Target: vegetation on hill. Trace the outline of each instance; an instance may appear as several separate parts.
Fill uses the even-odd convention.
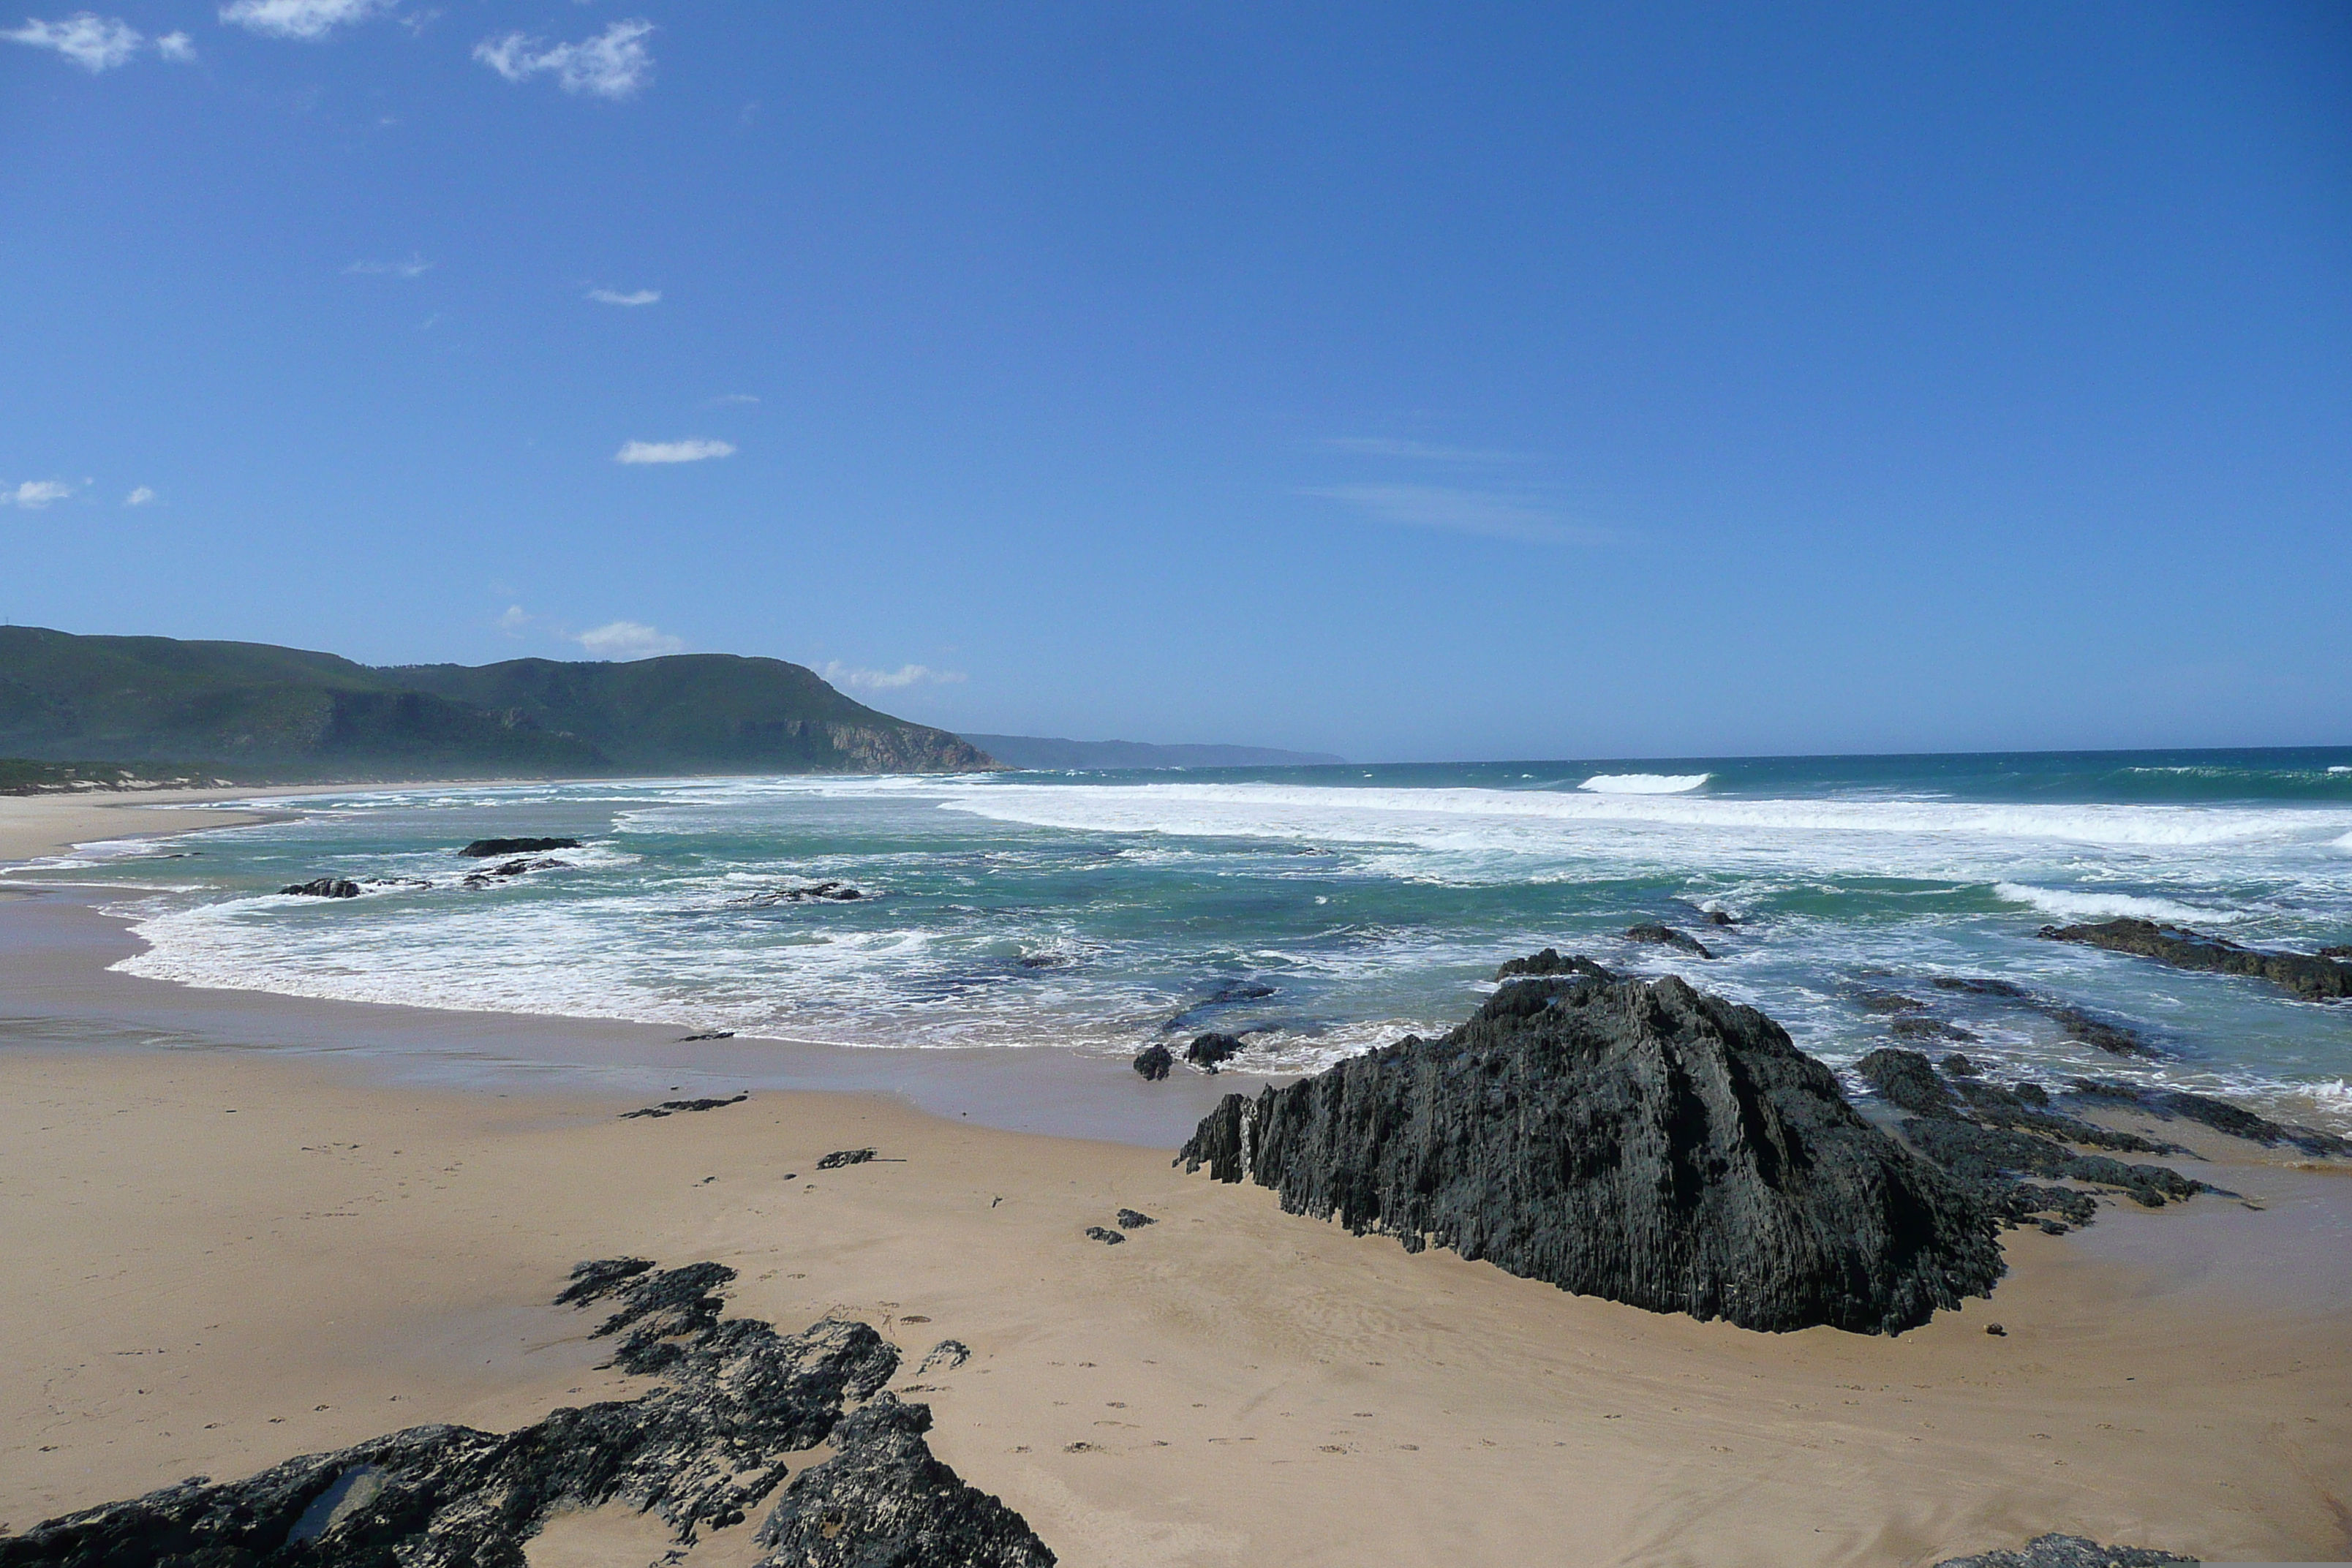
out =
[[[0,627],[0,754],[49,762],[99,755],[128,762],[230,763],[276,777],[577,775],[635,772],[942,772],[992,767],[988,754],[945,732],[894,718],[846,699],[804,668],[772,659],[689,654],[621,664],[520,659],[479,668],[449,665],[379,668],[321,653],[257,644],[73,635],[36,627]]]

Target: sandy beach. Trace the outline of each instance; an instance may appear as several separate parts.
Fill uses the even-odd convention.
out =
[[[771,1088],[709,1112],[622,1120],[687,1077],[656,1083],[535,1068],[534,1037],[603,1038],[619,1061],[656,1031],[202,993],[102,973],[120,929],[63,894],[11,903],[0,1004],[0,1237],[13,1262],[0,1289],[0,1530],[202,1474],[221,1479],[425,1421],[512,1428],[562,1405],[627,1394],[587,1316],[549,1304],[574,1261],[619,1255],[736,1268],[730,1310],[795,1330],[830,1312],[867,1321],[908,1353],[895,1386],[934,1407],[938,1457],[1022,1513],[1066,1563],[1927,1563],[2056,1531],[2230,1560],[2352,1555],[2342,1477],[2352,1473],[2352,1178],[2215,1148],[2207,1178],[2233,1190],[2151,1215],[2109,1207],[2085,1233],[2009,1235],[2010,1276],[1992,1297],[1893,1340],[1817,1330],[1776,1336],[1640,1311],[1280,1213],[1271,1194],[1171,1169],[1171,1135],[1219,1087],[1202,1080],[1095,1140],[1006,1129],[1020,1111],[979,1062],[890,1063],[854,1093]],[[156,830],[135,808],[79,800],[0,803],[11,856],[68,837]],[[532,1547],[540,1566],[652,1562],[667,1543],[646,1519],[564,1520]],[[1074,1091],[1075,1115],[1145,1093],[1123,1069]],[[505,1073],[419,1072],[420,1031],[438,1029],[443,1062],[507,1062]],[[705,1538],[688,1563],[748,1562],[748,1525]],[[923,1352],[951,1337],[974,1352],[955,1373],[919,1374]],[[1115,1247],[1085,1237],[1125,1206],[1155,1217]],[[821,1173],[820,1155],[861,1146],[881,1159]]]

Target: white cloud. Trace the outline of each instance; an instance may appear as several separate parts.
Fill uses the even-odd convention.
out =
[[[640,307],[658,302],[663,298],[660,290],[642,289],[625,293],[604,288],[590,289],[586,297],[592,300],[615,306]]]
[[[758,395],[740,393],[720,395],[709,400],[709,406],[759,405],[761,400]]]
[[[152,488],[141,486],[132,489],[126,497],[123,505],[132,507],[144,506],[156,500],[156,493]]]
[[[28,46],[54,49],[68,60],[95,74],[127,63],[144,40],[142,34],[121,20],[82,11],[60,22],[27,18],[23,27],[0,33],[0,37]]]
[[[1602,531],[1569,523],[1549,510],[1522,497],[1437,486],[1375,483],[1304,489],[1299,493],[1342,503],[1385,522],[1536,543],[1595,542],[1605,537]]]
[[[362,260],[352,262],[344,268],[345,275],[394,276],[404,279],[414,279],[431,269],[436,264],[413,252],[411,258],[402,261]]]
[[[173,32],[159,37],[155,40],[156,48],[163,58],[178,63],[193,63],[198,57],[190,36],[184,32]]]
[[[849,667],[834,660],[824,666],[820,673],[832,685],[867,690],[898,689],[919,684],[951,684],[964,682],[968,677],[961,671],[937,669],[919,664],[908,663],[894,670],[879,670]]]
[[[360,23],[390,8],[391,0],[233,0],[218,11],[219,21],[270,37],[308,41],[319,40],[339,26]]]
[[[518,31],[480,42],[473,57],[511,82],[520,82],[537,75],[553,74],[563,90],[625,100],[640,90],[649,77],[655,61],[644,40],[655,30],[654,24],[640,17],[614,22],[604,33],[580,42],[551,45]]]
[[[501,614],[496,623],[499,630],[509,637],[520,637],[532,623],[534,618],[520,605],[513,605]]]
[[[727,441],[698,438],[663,442],[627,441],[616,454],[615,460],[625,464],[661,464],[692,462],[731,456],[738,449]]]
[[[1483,465],[1521,462],[1527,460],[1524,455],[1504,451],[1452,447],[1406,439],[1377,437],[1334,437],[1322,443],[1328,449],[1360,456],[1457,464]]]
[[[646,625],[627,621],[616,621],[583,633],[572,638],[595,658],[616,661],[625,661],[683,652],[688,645],[681,639]]]
[[[0,489],[0,504],[8,504],[29,510],[42,510],[53,502],[72,498],[76,487],[63,482],[53,481],[24,481],[13,490]]]

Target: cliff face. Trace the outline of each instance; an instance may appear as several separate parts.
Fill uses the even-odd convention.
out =
[[[1696,991],[1677,978],[1623,982],[1587,973],[1507,981],[1470,1020],[1438,1041],[1412,1037],[1252,1100],[1234,1094],[1208,1117],[1179,1157],[1187,1168],[1276,1188],[1286,1210],[1395,1236],[1412,1251],[1431,1243],[1580,1293],[1773,1331],[1824,1324],[1863,1332],[1897,1332],[1991,1287],[2002,1271],[1992,1212],[1978,1194],[1913,1156],[1848,1106],[1832,1075],[1762,1014]]]
[[[521,773],[577,775],[625,772],[962,772],[996,766],[987,754],[948,732],[900,720],[851,700],[803,667],[772,659],[691,654],[619,664],[524,659],[476,668],[450,665],[373,668],[326,655],[265,645],[80,637],[36,628],[0,628],[0,753],[43,759],[214,761],[294,774],[418,776]]]

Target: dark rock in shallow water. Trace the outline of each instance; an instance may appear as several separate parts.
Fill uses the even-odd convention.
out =
[[[1716,955],[1696,939],[1674,928],[1654,922],[1644,922],[1629,928],[1624,933],[1627,939],[1640,942],[1666,946],[1705,959],[1711,959]]]
[[[1971,994],[2011,1000],[2026,1000],[2032,994],[2024,988],[2006,981],[1979,977],[1942,976],[1934,978],[1929,984],[1940,989]]]
[[[1740,925],[1739,920],[1727,912],[1718,909],[1701,910],[1703,915],[1710,924],[1719,928],[1732,928]]]
[[[718,1030],[694,1034],[680,1037],[678,1043],[691,1043],[728,1039],[735,1037],[735,1032],[730,1030]]]
[[[1200,1015],[1227,1006],[1273,996],[1276,994],[1275,986],[1256,982],[1241,982],[1224,984],[1205,999],[1188,1007],[1161,1025],[1161,1032],[1167,1034],[1180,1033],[1195,1022]]]
[[[766,908],[781,903],[859,901],[871,896],[852,885],[835,879],[776,889],[727,900],[730,907]]]
[[[2168,1120],[2177,1117],[2204,1125],[2225,1134],[2270,1146],[2285,1142],[2307,1153],[2325,1156],[2352,1155],[2352,1141],[2322,1131],[2276,1122],[2229,1102],[2184,1091],[2144,1089],[2115,1081],[2076,1079],[2071,1082],[2072,1093],[2082,1099],[2132,1106]]]
[[[289,885],[281,889],[281,895],[314,897],[335,899],[348,899],[359,897],[362,889],[352,880],[330,878],[320,878],[304,884]]]
[[[1843,994],[1866,1012],[1885,1016],[1925,1013],[1927,1005],[1917,999],[1900,993],[1865,986],[1848,986],[1843,989]]]
[[[1015,1513],[995,1498],[969,1486],[932,1456],[922,1437],[932,1421],[928,1408],[882,1394],[840,1423],[834,1435],[835,1457],[797,1475],[757,1531],[757,1544],[772,1550],[763,1563],[793,1568],[1050,1568],[1057,1558]]]
[[[1184,1168],[1276,1188],[1285,1210],[1396,1236],[1410,1251],[1433,1243],[1581,1293],[1769,1331],[1828,1324],[1864,1332],[1898,1331],[1990,1287],[2002,1272],[1992,1212],[1981,1196],[1911,1155],[1847,1106],[1832,1075],[1762,1014],[1701,994],[1676,978],[1610,984],[1581,976],[1509,981],[1469,1021],[1439,1041],[1407,1038],[1255,1099],[1229,1095],[1179,1155]]]
[[[536,854],[556,849],[581,847],[581,840],[570,837],[515,837],[511,838],[488,838],[473,841],[457,852],[464,858],[487,858],[523,854]]]
[[[1197,1036],[1186,1047],[1183,1059],[1212,1074],[1217,1072],[1221,1064],[1237,1055],[1242,1047],[1243,1042],[1238,1037],[1228,1034],[1211,1032]]]
[[[2260,978],[2282,985],[2310,1001],[2352,998],[2352,962],[2331,957],[2245,948],[2224,939],[2142,920],[2120,919],[2097,924],[2042,927],[2036,934],[2043,939],[2088,945],[2108,951],[2147,956],[2178,968]]]
[[[870,1148],[837,1151],[820,1158],[815,1166],[819,1171],[834,1170],[871,1162],[877,1158],[877,1152]]]
[[[2175,1568],[2179,1565],[2196,1568],[2197,1560],[2153,1550],[2122,1546],[2101,1546],[2086,1538],[2053,1533],[2037,1538],[2020,1551],[1997,1551],[1942,1561],[1935,1568]]]
[[[1622,976],[1580,955],[1562,957],[1556,949],[1548,947],[1532,955],[1507,960],[1497,968],[1494,977],[1497,983],[1517,977],[1540,977],[1562,975],[1582,975],[1605,983],[1617,981]]]
[[[1974,1032],[1943,1020],[1919,1015],[1903,1015],[1892,1018],[1888,1026],[1890,1033],[1899,1039],[1918,1040],[1944,1040],[1960,1042],[1975,1042],[1980,1038]]]
[[[1967,1056],[1958,1053],[1954,1053],[1946,1057],[1939,1065],[1944,1073],[1955,1078],[1973,1078],[1980,1076],[1980,1070]]]
[[[2098,1019],[2078,1008],[2062,1004],[2043,1005],[2041,1010],[2059,1024],[2068,1037],[2114,1055],[2152,1058],[2158,1054],[2130,1027]]]
[[[730,1098],[702,1098],[661,1102],[657,1105],[622,1113],[621,1119],[664,1118],[681,1112],[688,1113],[705,1111],[743,1102],[750,1098],[747,1090]]]
[[[1160,1081],[1169,1077],[1175,1058],[1164,1044],[1155,1043],[1138,1055],[1132,1064],[1135,1071],[1149,1081]]]
[[[658,1372],[663,1384],[636,1399],[555,1410],[541,1422],[504,1435],[445,1425],[412,1428],[335,1452],[293,1459],[236,1484],[192,1482],[70,1515],[0,1542],[0,1563],[17,1568],[526,1568],[526,1543],[552,1514],[618,1502],[660,1515],[684,1547],[704,1531],[739,1524],[785,1479],[785,1457],[832,1439],[835,1458],[803,1473],[761,1535],[794,1552],[776,1563],[1048,1565],[1055,1559],[1010,1510],[964,1486],[923,1444],[929,1413],[880,1392],[898,1366],[898,1353],[866,1324],[827,1319],[793,1336],[753,1320],[721,1320],[716,1295],[734,1271],[710,1262],[662,1272],[642,1258],[581,1264],[559,1300],[580,1307],[604,1300],[616,1309],[596,1335],[626,1334],[614,1363],[628,1373]],[[845,1420],[845,1403],[871,1401]]]

